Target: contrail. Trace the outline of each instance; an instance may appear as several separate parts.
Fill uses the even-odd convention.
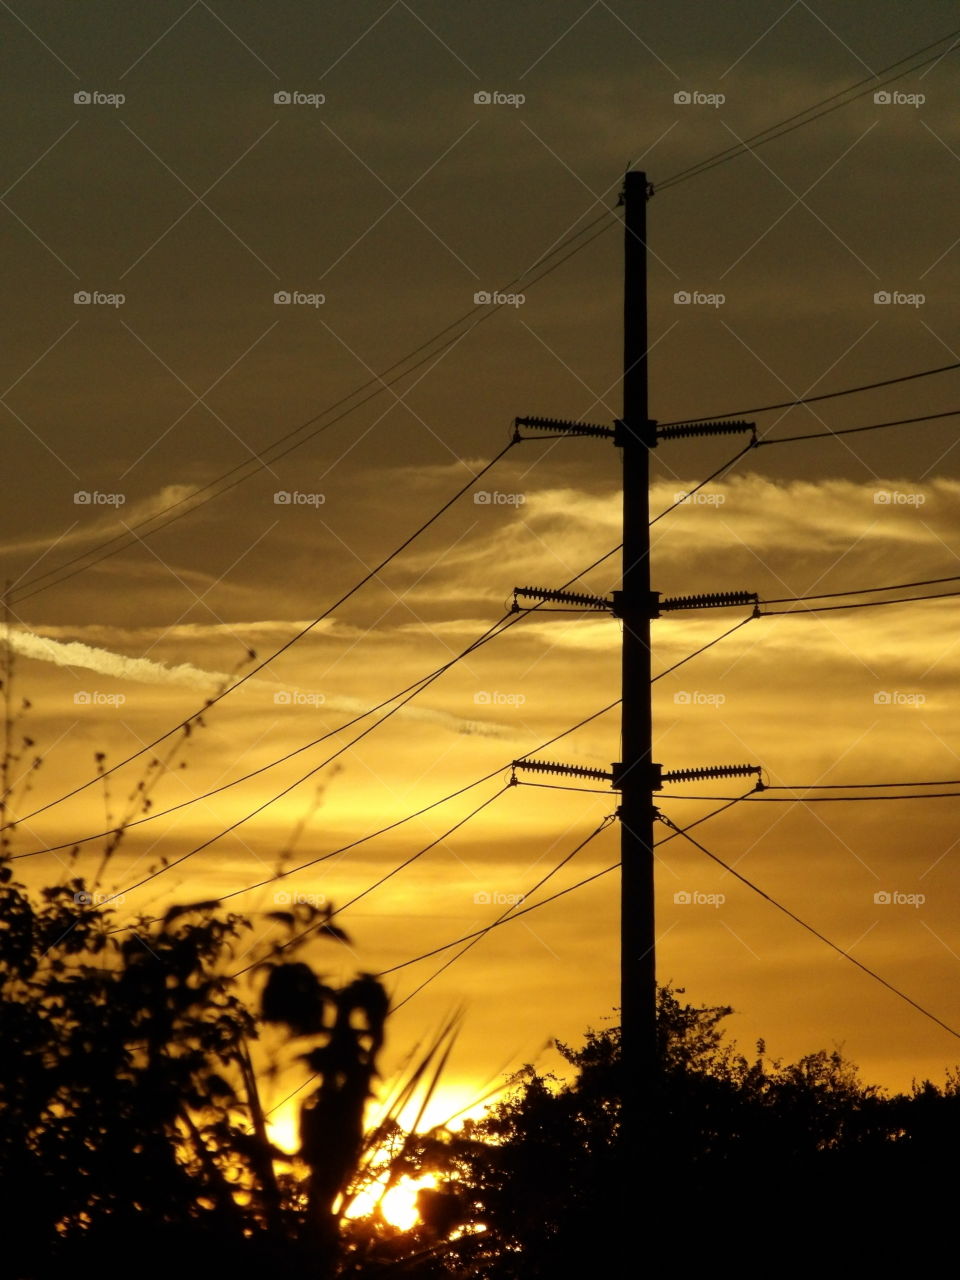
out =
[[[7,628],[6,639],[13,651],[24,657],[68,668],[80,668],[117,679],[146,684],[186,687],[214,693],[235,678],[228,673],[202,669],[188,663],[171,666],[146,658],[131,657],[76,641],[58,641],[26,630]],[[431,723],[454,733],[500,738],[509,735],[509,728],[501,724],[470,720],[441,711],[407,705],[396,712],[399,716]],[[307,694],[325,709],[355,715],[367,710],[368,703],[353,697],[333,696],[295,689],[262,679],[249,681],[250,686],[289,694],[292,701],[296,694]]]

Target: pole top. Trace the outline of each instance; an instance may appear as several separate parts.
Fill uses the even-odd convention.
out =
[[[650,199],[654,193],[654,185],[648,181],[645,171],[631,169],[628,167],[624,175],[624,182],[619,195],[618,206],[624,205],[628,197],[638,199],[642,194],[645,199]]]

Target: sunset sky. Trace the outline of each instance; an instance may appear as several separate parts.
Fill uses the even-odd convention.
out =
[[[404,541],[509,442],[515,414],[610,422],[621,413],[622,233],[615,199],[628,166],[659,183],[952,33],[954,4],[689,3],[415,4],[157,0],[149,6],[52,0],[0,6],[3,108],[8,124],[0,221],[4,306],[2,577],[7,586],[17,694],[33,704],[22,724],[44,761],[19,805],[15,853],[64,844],[115,825],[154,752],[59,804],[67,793],[166,732],[304,629]],[[99,889],[117,892],[263,807],[262,812],[118,902],[118,921],[227,893],[346,845],[492,773],[490,780],[339,858],[230,900],[263,948],[285,894],[341,905],[490,799],[476,817],[339,917],[350,948],[319,940],[307,955],[331,978],[381,972],[490,923],[615,811],[616,794],[504,787],[511,762],[619,697],[620,624],[606,615],[528,615],[455,666],[354,747],[343,724],[448,662],[505,616],[515,585],[560,586],[620,542],[620,457],[608,439],[518,444],[370,583],[210,711],[151,798],[165,810],[332,735],[255,778],[131,830]],[[655,193],[649,207],[650,413],[662,422],[725,414],[960,362],[958,53],[944,43],[878,102],[872,92],[771,143]],[[667,768],[751,762],[776,786],[960,779],[960,597],[754,621],[654,686],[656,757]],[[741,589],[776,599],[960,575],[960,417],[906,427],[759,449],[653,528],[653,584],[666,595]],[[845,803],[744,802],[698,828],[698,840],[960,1034],[960,784],[953,798]],[[839,1045],[871,1082],[903,1089],[960,1061],[956,1039],[803,930],[680,838],[658,862],[658,971],[696,1002],[733,1005],[730,1034],[786,1060]],[[561,1063],[549,1044],[605,1025],[618,1001],[618,885],[615,871],[484,938],[390,1019],[387,1073],[459,1006],[464,1022],[442,1103],[452,1113],[523,1062]],[[768,439],[960,409],[960,370],[753,419]],[[659,512],[733,456],[742,440],[663,441],[654,454],[651,511]],[[663,618],[654,624],[654,671],[667,669],[750,613],[737,609]],[[620,755],[616,708],[546,749],[544,757],[605,769]],[[742,780],[666,786],[660,808],[681,826],[751,786]],[[32,886],[97,869],[103,841],[22,860],[17,870]],[[620,832],[612,823],[541,890],[545,897],[617,862]],[[399,1002],[453,953],[444,952],[387,978]],[[422,363],[390,386],[375,379],[450,325]],[[550,273],[536,262],[607,211]],[[599,595],[617,586],[616,556],[582,580]],[[499,309],[474,298],[500,289],[513,299]]]

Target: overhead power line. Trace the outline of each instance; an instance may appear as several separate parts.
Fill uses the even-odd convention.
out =
[[[480,324],[499,312],[506,303],[476,305],[379,374],[374,376],[267,447],[255,458],[245,459],[220,476],[149,516],[125,527],[122,532],[13,588],[7,596],[9,603],[17,604],[66,581],[142,541],[232,490],[266,467],[278,461],[352,414],[434,358],[444,353]],[[532,266],[496,291],[505,294],[538,265],[560,253],[601,221],[606,224],[524,285],[530,289],[617,223],[613,210],[605,210],[602,214],[552,249]],[[448,337],[435,349],[404,369],[399,367],[470,318],[474,321],[464,332]],[[348,405],[330,421],[278,451],[279,446],[342,405]],[[353,406],[347,402],[366,391],[365,395]],[[385,377],[395,369],[400,369],[392,378]]]
[[[414,863],[473,819],[510,789],[510,784],[506,783],[494,794],[479,804],[468,814],[450,827],[446,831],[380,877],[372,884],[326,915],[319,924],[308,927],[284,942],[277,945],[275,952],[283,951],[296,944],[311,933],[324,928],[328,921],[374,891],[387,881]],[[236,979],[257,966],[259,962],[252,962],[232,975]]]
[[[952,575],[943,577],[904,582],[882,586],[859,588],[852,588],[847,590],[799,596],[763,599],[762,604],[776,604],[835,598],[858,594],[868,594],[899,590],[904,590],[933,585],[938,585],[948,582],[960,581],[960,575]]]
[[[960,596],[960,591],[951,591],[885,600],[859,601],[828,605],[812,605],[797,609],[764,611],[759,616],[768,617],[798,615],[831,611],[878,607],[903,604],[911,604]]]
[[[858,99],[941,59],[954,49],[960,30],[955,30],[882,69],[744,139],[732,144],[711,156],[672,175],[655,186],[658,192],[688,180],[794,131]],[[939,53],[930,53],[945,44],[951,46]],[[925,54],[930,55],[917,62]]]
[[[525,915],[546,905],[614,871],[620,866],[618,862],[540,901],[513,912],[510,916],[448,942],[390,967],[374,975],[379,979],[448,950],[476,937],[481,937],[503,924],[511,923]],[[714,811],[698,819],[682,830],[687,831],[710,820],[739,802],[742,797],[733,797]],[[656,843],[657,848],[675,838],[676,834],[665,837]]]
[[[162,742],[185,728],[246,683],[313,630],[374,578],[432,525],[485,474],[495,466],[515,444],[511,441],[412,533],[317,617],[265,658],[224,689],[204,702],[203,706],[145,745],[100,773],[57,798],[18,818],[17,822],[22,823],[79,794],[155,748]]]
[[[515,620],[506,615],[459,653],[427,675],[419,678],[401,690],[332,729],[253,770],[207,791],[164,809],[153,811],[143,817],[126,822],[123,827],[124,832],[132,828],[171,814],[220,794],[264,773],[343,732],[412,691],[425,688],[441,675],[494,638]],[[117,827],[111,828],[42,848],[11,855],[11,860],[34,857],[71,848],[99,839],[117,835]]]
[[[686,838],[693,845],[709,858],[800,926],[912,1007],[953,1036],[960,1039],[960,1033],[910,996],[856,958],[848,951],[841,947],[761,888],[704,846],[684,829],[679,828],[661,813],[660,819],[669,827]]]
[[[700,415],[696,417],[657,424],[658,428],[679,426],[717,419],[749,417],[756,414],[792,408],[904,383],[959,369],[960,361],[874,382],[776,403],[728,411]],[[777,443],[788,442],[786,438],[760,443]],[[878,429],[878,427],[855,429],[855,430]],[[951,411],[943,416],[949,416],[958,411]],[[839,431],[819,434],[840,434]],[[918,421],[926,419],[911,419],[902,421]]]
[[[614,821],[616,815],[609,815],[569,853],[567,854],[528,891],[519,900],[524,901],[533,895],[597,837]],[[395,1013],[480,941],[486,934],[482,933],[465,944],[462,949],[449,958],[436,970],[425,979],[396,1005],[391,1008],[391,1013]],[[487,931],[504,922],[514,911],[517,904],[512,903],[487,927]]]

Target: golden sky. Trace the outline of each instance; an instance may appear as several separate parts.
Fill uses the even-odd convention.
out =
[[[114,825],[149,756],[59,804],[94,775],[96,751],[113,764],[168,731],[233,678],[298,636],[505,447],[517,413],[609,422],[620,413],[621,235],[616,225],[498,311],[481,305],[450,348],[339,418],[326,410],[475,306],[613,204],[625,166],[645,168],[654,185],[950,32],[954,6],[928,0],[877,20],[874,4],[623,5],[211,4],[150,5],[24,5],[1,15],[8,141],[2,234],[4,498],[0,543],[19,689],[33,703],[24,725],[45,760],[19,812],[50,806],[17,830],[20,853],[70,841]],[[123,898],[119,917],[233,891],[348,844],[492,773],[491,780],[338,858],[230,900],[265,940],[281,893],[341,905],[489,799],[482,812],[341,916],[351,947],[316,943],[316,965],[333,977],[384,970],[487,924],[613,813],[615,795],[504,786],[510,763],[619,696],[619,624],[609,616],[529,615],[470,655],[353,747],[345,722],[445,664],[502,618],[515,585],[559,586],[620,542],[619,456],[608,440],[561,440],[519,444],[381,574],[211,710],[153,796],[156,810],[187,802],[329,734],[327,740],[245,782],[130,831],[105,886],[121,889],[267,805],[230,833]],[[956,204],[960,175],[956,53],[893,85],[903,100],[874,102],[872,93],[759,150],[657,193],[649,205],[651,412],[662,421],[726,413],[913,372],[958,360]],[[756,620],[654,686],[657,757],[667,767],[751,762],[776,786],[958,778],[958,600]],[[760,450],[654,526],[653,582],[666,595],[740,589],[780,598],[960,574],[956,419]],[[774,791],[698,827],[697,839],[850,953],[960,1030],[957,799],[783,805]],[[786,1059],[840,1044],[871,1081],[904,1088],[960,1059],[953,1039],[678,838],[658,862],[659,973],[697,1001],[734,1005],[731,1033]],[[483,939],[395,1015],[388,1068],[459,1005],[466,1013],[451,1072],[465,1099],[525,1061],[558,1062],[545,1046],[603,1024],[617,1002],[617,877],[613,872]],[[770,438],[957,409],[955,373],[756,419]],[[655,453],[651,511],[663,510],[737,451],[738,440],[663,441]],[[654,626],[654,670],[671,667],[750,611],[662,617]],[[619,756],[616,710],[585,725],[543,754],[604,770]],[[667,786],[661,810],[683,825],[750,783]],[[618,860],[615,825],[590,842],[541,892],[561,890]],[[68,873],[64,850],[19,863],[33,885]],[[390,977],[400,1001],[450,953]],[[583,580],[597,594],[617,585],[615,557]],[[77,866],[93,871],[101,845],[91,841]],[[202,489],[236,467],[234,487]],[[341,747],[335,763],[292,786]]]

